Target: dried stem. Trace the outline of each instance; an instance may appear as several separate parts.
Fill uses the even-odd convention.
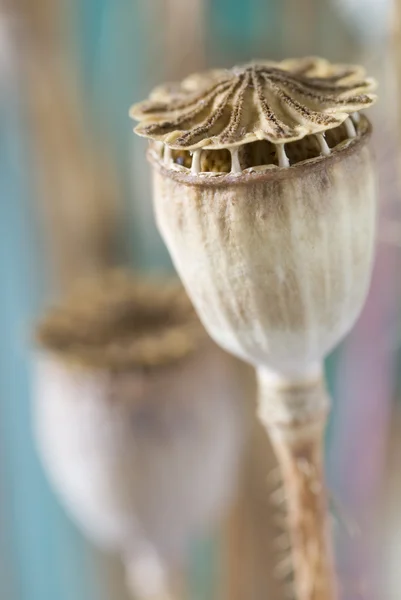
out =
[[[48,0],[13,0],[13,8],[20,25],[15,29],[19,54],[21,86],[26,98],[27,121],[32,147],[31,157],[34,174],[34,193],[40,203],[40,215],[43,220],[43,229],[50,249],[47,255],[57,288],[68,288],[74,280],[96,273],[116,263],[120,250],[120,244],[118,236],[120,221],[119,188],[112,163],[106,150],[99,150],[86,127],[83,111],[83,96],[78,77],[62,34],[67,9],[72,10],[68,2]]]
[[[397,120],[398,132],[398,147],[400,147],[401,141],[401,118],[400,114],[401,100],[401,0],[396,0],[394,4],[393,13],[391,21],[392,33],[392,45],[394,65],[394,74],[396,82],[396,108],[395,112]]]
[[[281,468],[287,507],[287,519],[292,548],[295,594],[296,600],[335,600],[337,596],[337,589],[333,564],[331,540],[329,528],[323,464],[323,438],[328,409],[328,398],[321,376],[295,382],[288,382],[274,380],[265,373],[260,373],[260,397],[259,414],[269,434]]]
[[[256,417],[254,403],[248,402],[252,413],[249,418],[251,425],[247,446],[241,472],[237,497],[224,528],[222,548],[222,559],[223,569],[220,593],[218,597],[222,600],[254,600],[279,599],[283,598],[286,587],[285,581],[275,575],[275,567],[282,557],[288,555],[288,548],[280,549],[277,557],[277,541],[285,534],[285,530],[276,521],[276,517],[281,514],[281,510],[271,502],[267,504],[266,497],[276,490],[276,483],[271,476],[277,472],[277,461],[270,442],[262,425]],[[248,397],[256,396],[256,389]],[[266,472],[270,474],[266,479]]]

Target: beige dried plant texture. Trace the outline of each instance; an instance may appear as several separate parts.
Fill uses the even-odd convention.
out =
[[[332,64],[323,59],[313,57],[302,59],[290,59],[279,62],[267,61],[254,62],[229,69],[216,69],[187,77],[179,84],[169,84],[157,87],[147,100],[133,106],[129,114],[141,123],[134,129],[139,135],[163,142],[174,149],[192,150],[205,147],[216,149],[228,148],[259,140],[265,140],[275,143],[286,143],[339,126],[353,113],[374,104],[375,96],[372,92],[376,86],[375,81],[365,76],[364,70],[360,66]]]

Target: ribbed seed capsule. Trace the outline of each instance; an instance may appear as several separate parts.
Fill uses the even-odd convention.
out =
[[[157,222],[177,269],[199,315],[210,335],[224,348],[257,367],[260,384],[260,412],[281,463],[287,492],[298,600],[333,600],[336,595],[326,523],[326,503],[322,471],[322,434],[327,416],[328,400],[322,380],[322,360],[348,332],[361,311],[369,285],[373,258],[376,205],[375,177],[369,148],[370,126],[368,120],[357,112],[375,102],[374,83],[359,66],[333,65],[322,59],[308,59],[253,63],[225,71],[217,70],[190,77],[174,88],[158,88],[148,101],[132,107],[131,115],[140,121],[135,132],[151,139],[149,158],[153,166],[155,211]],[[224,166],[217,174],[212,168],[189,170],[184,163],[165,166],[154,141],[180,152],[202,152],[196,164],[202,164],[202,153],[215,154],[221,161],[225,152]],[[303,456],[317,476],[312,485],[305,470],[297,467]]]

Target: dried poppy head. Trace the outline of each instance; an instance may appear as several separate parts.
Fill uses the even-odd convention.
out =
[[[252,63],[229,70],[216,70],[188,77],[181,84],[156,88],[149,100],[133,106],[130,114],[140,121],[135,132],[150,139],[149,158],[153,166],[155,207],[158,224],[179,273],[207,330],[221,346],[255,365],[290,374],[304,371],[320,361],[350,328],[360,311],[370,279],[375,215],[375,186],[368,141],[370,133],[369,121],[358,112],[374,103],[374,80],[365,77],[363,69],[355,66],[333,65],[322,59],[307,59]]]
[[[125,558],[131,585],[137,590],[157,584],[148,580],[148,571],[177,564],[184,557],[188,541],[219,514],[229,499],[235,480],[243,432],[241,398],[247,374],[212,342],[203,329],[181,284],[157,280],[145,282],[123,271],[113,271],[79,283],[66,300],[48,312],[38,328],[37,337],[44,354],[38,358],[35,401],[35,418],[38,447],[47,472],[68,510],[90,537],[121,552]]]
[[[131,114],[141,122],[135,131],[151,139],[149,158],[153,166],[155,211],[158,224],[179,273],[207,330],[221,346],[257,367],[260,387],[259,415],[271,436],[283,475],[297,598],[301,600],[333,600],[337,597],[327,517],[323,467],[323,435],[329,403],[322,378],[322,359],[350,329],[363,305],[371,276],[376,208],[375,179],[368,142],[370,133],[369,121],[358,112],[374,103],[373,83],[358,66],[333,65],[315,58],[311,59],[253,63],[227,71],[217,70],[188,78],[181,85],[158,88],[148,101],[133,107]]]

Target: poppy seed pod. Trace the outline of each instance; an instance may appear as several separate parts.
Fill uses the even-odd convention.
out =
[[[236,361],[222,352],[206,335],[183,289],[175,283],[142,282],[123,272],[113,272],[80,284],[63,305],[49,312],[38,328],[38,340],[44,351],[38,359],[35,402],[35,426],[38,446],[43,463],[56,490],[69,512],[88,535],[99,544],[120,551],[126,564],[129,585],[140,598],[167,598],[170,570],[179,567],[185,559],[188,542],[220,514],[230,499],[235,483],[242,442],[244,422],[241,407],[242,385],[247,385],[247,376]]]
[[[305,493],[312,487],[305,472],[294,465],[298,458],[305,458],[313,482],[321,479],[321,440],[329,402],[322,381],[322,360],[348,332],[359,315],[367,293],[372,269],[376,207],[375,177],[369,148],[370,122],[358,112],[374,103],[374,83],[359,66],[333,65],[322,59],[309,58],[276,63],[265,61],[188,77],[180,84],[156,88],[149,100],[133,106],[130,114],[140,121],[135,132],[150,139],[149,158],[153,166],[155,211],[158,225],[184,284],[205,327],[219,345],[257,367],[260,386],[260,415],[270,432],[287,481],[290,526],[293,531],[295,573],[299,597],[303,600],[329,600],[334,597],[324,512],[324,494]],[[299,519],[300,500],[304,503]]]

